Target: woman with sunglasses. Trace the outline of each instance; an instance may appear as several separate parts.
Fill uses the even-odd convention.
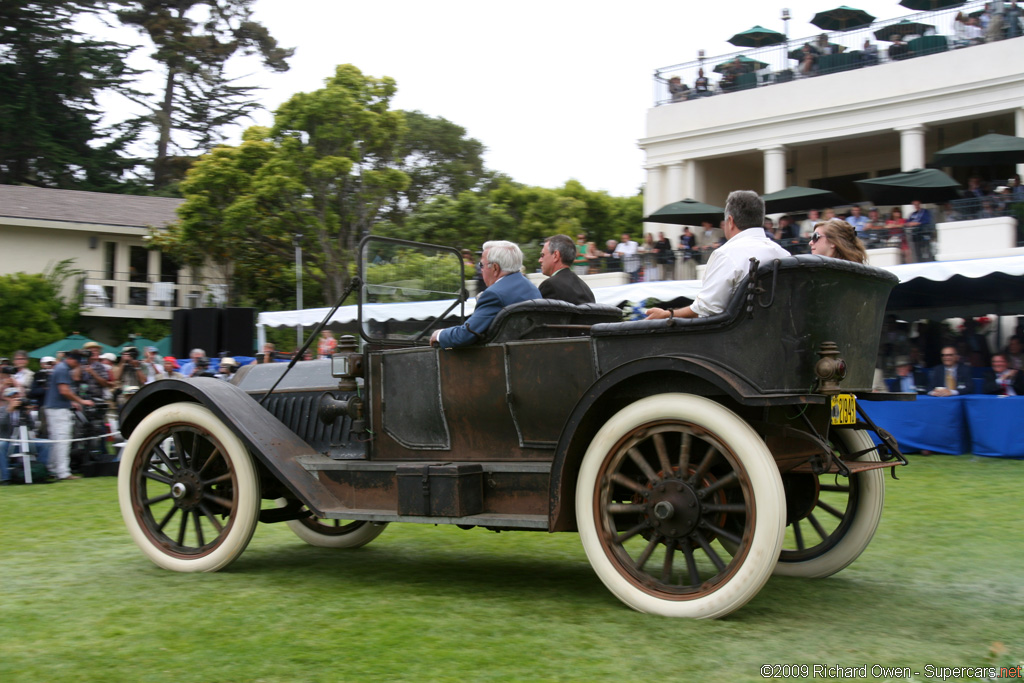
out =
[[[861,263],[866,263],[866,254],[864,245],[856,235],[856,231],[850,224],[843,220],[834,218],[816,225],[810,240],[810,247],[813,254]]]

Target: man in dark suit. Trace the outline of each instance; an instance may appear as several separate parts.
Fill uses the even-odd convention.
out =
[[[549,277],[539,285],[539,290],[544,298],[561,300],[574,304],[592,303],[596,300],[589,286],[569,267],[576,256],[575,245],[567,235],[555,235],[547,239],[543,245],[539,261],[542,273]]]
[[[947,346],[942,348],[941,355],[942,364],[931,369],[929,376],[929,396],[954,396],[974,393],[972,375],[969,367],[964,364],[959,363],[959,356],[955,347]]]
[[[471,317],[461,326],[437,330],[431,335],[431,343],[446,348],[458,348],[480,343],[494,318],[501,309],[508,305],[522,301],[542,298],[540,292],[520,271],[522,264],[522,252],[516,244],[505,241],[490,241],[483,245],[481,260],[481,273],[487,288],[477,298],[475,310]]]

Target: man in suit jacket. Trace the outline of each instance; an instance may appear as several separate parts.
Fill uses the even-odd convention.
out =
[[[570,267],[576,255],[576,249],[570,238],[565,235],[555,235],[547,239],[543,245],[539,261],[542,273],[549,277],[539,285],[539,290],[544,298],[561,300],[574,304],[592,303],[596,300],[590,288]]]
[[[478,296],[474,313],[463,325],[434,331],[431,337],[431,345],[436,344],[444,348],[458,348],[480,343],[494,318],[501,309],[508,305],[522,301],[542,298],[539,290],[520,272],[523,257],[518,245],[505,241],[488,241],[483,246],[481,261],[482,275],[487,288]]]
[[[972,375],[969,367],[959,363],[959,356],[955,347],[949,346],[943,348],[941,352],[942,364],[933,368],[929,374],[929,396],[954,396],[974,393]]]

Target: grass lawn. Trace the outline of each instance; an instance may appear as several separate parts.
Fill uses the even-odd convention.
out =
[[[887,477],[887,505],[876,538],[857,563],[827,580],[772,578],[756,598],[726,619],[715,621],[674,620],[635,613],[612,597],[591,571],[576,534],[507,533],[394,523],[372,544],[354,551],[317,549],[301,542],[285,525],[260,525],[247,551],[228,570],[215,574],[178,574],[154,568],[130,540],[120,518],[114,477],[0,489],[0,682],[88,681],[205,682],[248,681],[505,680],[756,681],[762,664],[868,666],[870,681],[905,677],[871,677],[870,666],[911,667],[926,682],[926,666],[1016,666],[1024,657],[1024,462],[944,456],[911,456],[911,466],[898,471],[899,482]]]

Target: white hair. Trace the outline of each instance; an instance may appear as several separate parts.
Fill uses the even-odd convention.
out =
[[[520,272],[523,262],[523,255],[519,247],[514,243],[507,241],[496,240],[498,241],[489,241],[484,243],[482,250],[487,256],[488,262],[498,265],[502,274],[515,273]]]

